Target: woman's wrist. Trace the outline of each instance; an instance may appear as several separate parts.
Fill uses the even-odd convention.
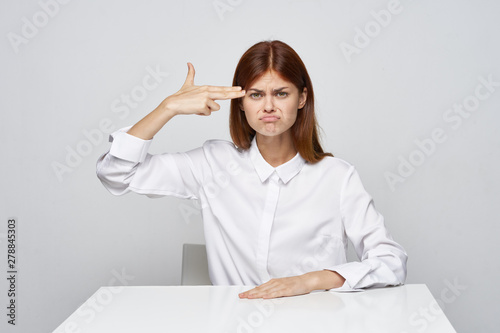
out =
[[[344,284],[345,280],[341,275],[334,271],[326,270],[316,271],[307,273],[303,275],[310,290],[310,291],[317,290],[326,290],[340,287]]]
[[[169,96],[160,103],[157,108],[157,111],[159,111],[169,120],[178,114],[175,107],[173,107]]]

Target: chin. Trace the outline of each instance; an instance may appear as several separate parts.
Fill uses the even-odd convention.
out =
[[[266,137],[275,137],[280,136],[286,133],[288,131],[266,131],[262,130],[264,131],[255,131],[260,135]]]

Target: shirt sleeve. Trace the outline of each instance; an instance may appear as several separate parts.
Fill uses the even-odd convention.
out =
[[[109,151],[101,156],[97,162],[97,176],[110,193],[117,195],[122,195],[131,191],[153,197],[169,195],[181,198],[192,199],[198,199],[201,177],[197,170],[203,169],[204,155],[201,148],[184,153],[169,153],[157,155],[148,154],[148,150],[152,140],[143,140],[127,133],[129,127],[117,131],[110,135],[111,147]]]
[[[342,218],[347,236],[351,241],[359,258],[361,258],[361,262],[351,262],[332,267],[327,269],[337,272],[346,279],[344,285],[336,290],[352,290],[373,287],[380,287],[403,284],[406,278],[406,269],[407,255],[403,248],[393,240],[385,226],[383,217],[375,208],[372,197],[367,193],[362,184],[356,169],[351,165],[342,189],[340,207]]]

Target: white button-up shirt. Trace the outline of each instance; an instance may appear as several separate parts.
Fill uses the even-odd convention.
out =
[[[97,174],[106,188],[114,195],[122,195],[130,191],[155,197],[165,195],[198,200],[201,207],[211,282],[215,285],[259,285],[273,278],[293,276],[324,269],[336,271],[346,279],[343,289],[353,289],[403,284],[405,280],[407,256],[403,248],[392,239],[385,226],[383,216],[375,209],[371,196],[366,192],[354,167],[342,159],[328,156],[316,164],[308,163],[298,154],[291,160],[275,168],[266,162],[260,153],[254,137],[250,150],[237,149],[231,141],[209,140],[202,147],[183,153],[171,153],[152,155],[147,153],[151,140],[143,140],[128,134],[126,128],[111,134],[111,150],[98,159]],[[348,239],[352,242],[360,262],[345,262]]]

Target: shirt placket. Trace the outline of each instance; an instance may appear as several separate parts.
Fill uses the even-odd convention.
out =
[[[268,189],[259,233],[257,253],[257,265],[261,281],[264,282],[268,281],[270,277],[267,267],[269,250],[270,238],[271,231],[278,202],[280,189],[279,180],[278,176],[275,171],[270,177],[268,181]]]

